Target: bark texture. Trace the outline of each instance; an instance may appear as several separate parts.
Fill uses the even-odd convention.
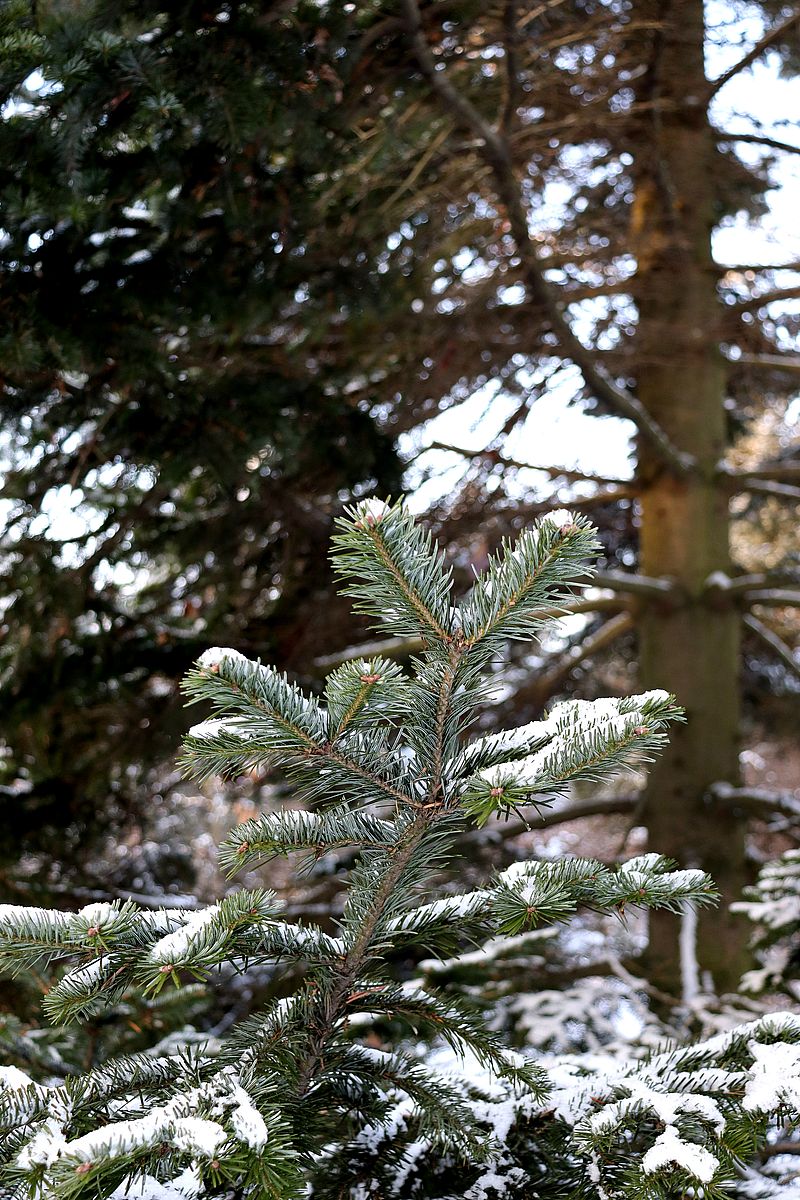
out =
[[[719,908],[699,917],[697,950],[701,971],[710,973],[718,989],[737,983],[745,957],[742,925],[726,908],[745,882],[744,823],[706,800],[709,786],[717,781],[738,782],[740,615],[705,583],[713,572],[730,572],[728,495],[713,473],[726,448],[725,376],[716,333],[720,309],[711,257],[711,234],[716,215],[715,177],[719,178],[719,159],[708,119],[702,0],[673,0],[666,4],[640,0],[635,17],[662,26],[651,38],[649,71],[642,81],[639,98],[652,104],[637,131],[634,146],[636,196],[631,219],[638,266],[636,296],[639,312],[637,344],[638,396],[677,446],[694,454],[698,468],[680,476],[642,445],[640,463],[642,482],[640,568],[644,574],[674,579],[680,591],[675,603],[646,605],[640,623],[641,685],[671,689],[687,709],[687,722],[651,775],[643,811],[651,848],[670,855],[686,866],[701,866],[713,875],[724,897]],[[654,984],[675,991],[681,977],[675,918],[656,914],[651,920],[649,965]]]

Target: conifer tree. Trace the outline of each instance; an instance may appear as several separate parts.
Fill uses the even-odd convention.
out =
[[[56,1023],[81,1022],[132,987],[153,998],[213,973],[221,965],[302,964],[302,982],[214,1043],[116,1058],[54,1086],[33,1081],[18,1066],[0,1069],[0,1134],[10,1194],[46,1200],[87,1198],[296,1197],[419,1196],[434,1199],[584,1195],[666,1198],[683,1192],[721,1197],[766,1136],[770,1115],[796,1115],[800,1098],[800,1019],[781,1013],[705,1043],[603,1071],[590,1064],[546,1064],[512,1051],[471,1006],[433,986],[393,976],[393,953],[411,947],[438,954],[568,920],[581,908],[617,914],[632,906],[669,909],[706,904],[716,897],[711,879],[649,853],[614,870],[587,859],[520,862],[466,893],[434,896],[434,882],[464,827],[506,812],[541,807],[576,780],[598,780],[653,757],[681,712],[670,695],[657,691],[617,700],[563,702],[544,721],[481,737],[472,728],[508,640],[529,638],[568,597],[595,546],[594,531],[582,517],[545,518],[498,551],[467,596],[456,603],[444,555],[401,504],[366,500],[340,519],[333,564],[347,594],[387,632],[421,639],[410,673],[381,657],[347,663],[328,675],[322,696],[306,695],[283,674],[228,648],[206,650],[184,684],[190,702],[210,702],[214,712],[187,737],[184,766],[198,777],[280,764],[310,807],[266,813],[233,829],[220,852],[229,873],[290,853],[311,864],[344,845],[356,852],[338,931],[286,921],[269,889],[235,889],[207,909],[144,911],[132,903],[92,904],[77,913],[0,906],[0,963],[14,972],[62,962],[68,968],[45,996],[45,1010]],[[420,1034],[457,1057],[439,1069],[420,1049]],[[394,1034],[380,1049],[363,1032],[382,1020]]]

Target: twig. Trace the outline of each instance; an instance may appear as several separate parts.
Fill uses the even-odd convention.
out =
[[[800,147],[786,142],[763,135],[728,133],[721,131],[715,131],[715,135],[718,141],[734,141],[762,145],[779,151],[791,153],[800,154]]]
[[[748,604],[756,604],[777,607],[795,607],[800,606],[800,590],[773,588],[755,590],[745,593],[745,597]]]
[[[709,797],[727,806],[736,807],[751,811],[754,815],[765,816],[777,814],[796,820],[800,817],[800,792],[778,791],[754,788],[736,787],[725,782],[716,782],[708,790]]]
[[[742,58],[709,85],[709,98],[713,97],[723,87],[738,74],[753,64],[768,49],[783,37],[800,19],[800,8],[796,10],[766,33]]]
[[[551,666],[538,674],[535,681],[536,691],[542,702],[552,696],[560,684],[579,665],[619,639],[635,627],[635,619],[630,612],[622,612],[603,623],[597,631],[582,639],[580,643],[572,647]]]
[[[786,643],[771,629],[751,614],[743,616],[743,623],[749,629],[767,646],[771,649],[777,658],[800,679],[800,662]]]

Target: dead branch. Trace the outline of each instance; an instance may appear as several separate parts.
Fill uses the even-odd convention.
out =
[[[765,33],[763,37],[737,62],[709,85],[709,99],[718,93],[721,88],[742,71],[746,69],[759,59],[765,51],[777,42],[800,21],[800,9],[797,9],[787,17]]]
[[[800,663],[789,646],[776,633],[757,618],[751,614],[743,616],[743,623],[762,643],[766,645],[781,662],[800,679]]]

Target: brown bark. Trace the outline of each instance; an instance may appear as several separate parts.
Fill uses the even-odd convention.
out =
[[[700,865],[711,873],[724,896],[718,910],[700,916],[697,947],[701,971],[710,972],[718,988],[735,986],[743,964],[743,932],[726,907],[744,885],[744,823],[705,801],[711,783],[738,780],[739,687],[738,680],[740,621],[735,607],[706,592],[705,582],[713,571],[730,572],[728,497],[714,470],[726,447],[725,368],[714,334],[720,311],[709,242],[714,221],[715,140],[706,111],[707,85],[703,68],[703,0],[672,0],[668,4],[639,0],[641,15],[658,15],[664,24],[650,48],[650,71],[643,83],[651,99],[665,100],[659,115],[636,129],[633,228],[638,265],[634,294],[639,308],[637,372],[639,398],[677,446],[696,457],[697,469],[679,476],[643,446],[641,457],[641,572],[675,580],[680,598],[675,604],[648,604],[640,621],[640,669],[642,686],[672,690],[687,710],[687,721],[650,777],[644,812],[651,848],[676,858],[682,866]],[[652,982],[674,993],[680,982],[677,921],[657,913],[651,921],[649,965]]]

